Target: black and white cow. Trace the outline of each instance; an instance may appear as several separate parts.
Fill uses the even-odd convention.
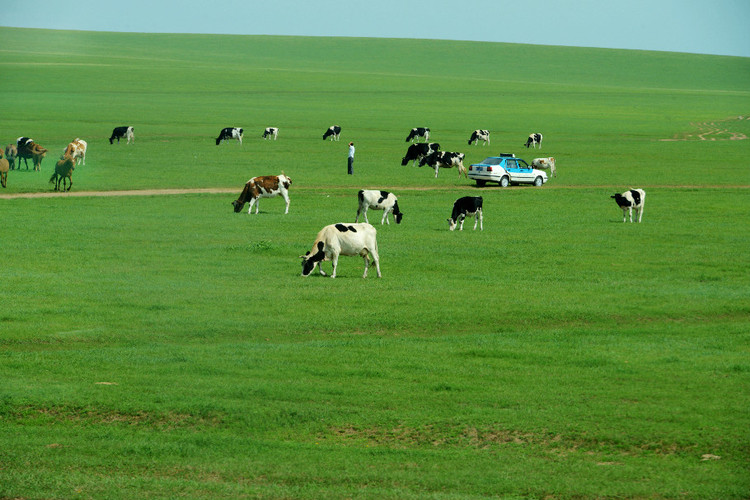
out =
[[[525,145],[528,149],[532,144],[535,149],[537,144],[538,144],[540,150],[542,143],[543,135],[539,133],[534,133],[530,134],[525,144]]]
[[[381,226],[384,223],[390,224],[387,215],[392,212],[395,222],[398,224],[402,221],[403,213],[399,209],[397,198],[394,194],[386,191],[378,190],[360,190],[358,193],[358,199],[359,203],[355,222],[358,222],[360,214],[364,214],[364,220],[369,223],[367,216],[368,209],[383,210],[384,212],[381,222]]]
[[[645,191],[641,189],[631,189],[621,194],[616,194],[611,196],[623,211],[623,222],[626,222],[626,215],[630,215],[630,222],[633,223],[632,211],[635,210],[637,222],[640,223],[642,218],[645,202]]]
[[[440,149],[440,145],[437,143],[417,143],[409,146],[405,155],[402,159],[401,165],[403,166],[407,165],[409,161],[413,161],[415,165],[417,161],[426,156]]]
[[[473,143],[478,144],[479,141],[483,141],[483,145],[490,144],[490,132],[487,130],[482,130],[478,129],[473,131],[468,143],[470,145]]]
[[[462,230],[464,221],[467,216],[474,216],[475,218],[474,230],[476,230],[477,222],[479,222],[480,230],[483,230],[483,214],[482,216],[483,201],[482,197],[477,197],[468,196],[457,199],[454,203],[451,217],[448,219],[450,231],[454,231],[458,224],[460,230]]]
[[[338,259],[340,255],[351,256],[362,256],[365,263],[363,278],[367,277],[368,268],[373,264],[376,266],[377,276],[381,277],[377,242],[376,237],[376,229],[368,223],[339,223],[326,226],[319,232],[313,245],[312,250],[301,256],[302,260],[302,276],[309,276],[316,266],[325,261],[331,261],[333,266],[332,278],[336,277]],[[320,265],[319,269],[320,275],[326,275]]]
[[[439,168],[449,168],[458,167],[458,172],[459,178],[462,173],[468,178],[466,169],[463,164],[463,160],[466,154],[453,152],[434,151],[430,154],[420,159],[419,164],[420,167],[427,165],[435,169],[435,178],[438,177]]]
[[[282,175],[276,175],[260,176],[252,178],[246,183],[238,199],[232,202],[235,213],[239,213],[247,202],[249,202],[248,214],[250,214],[254,204],[256,207],[256,215],[259,212],[259,198],[271,198],[280,195],[286,203],[285,214],[288,214],[290,200],[289,199],[288,190],[293,181],[288,176]]]
[[[109,139],[110,144],[113,144],[113,142],[116,138],[118,143],[121,141],[119,140],[123,138],[127,139],[127,144],[131,144],[131,140],[134,144],[134,128],[131,126],[123,126],[114,128],[111,136]]]
[[[408,141],[414,142],[414,139],[420,137],[424,139],[424,141],[429,141],[430,128],[418,127],[416,128],[412,128],[410,132],[405,141],[406,142],[410,142]]]
[[[326,131],[323,136],[323,140],[327,139],[330,136],[332,141],[337,141],[340,139],[341,127],[337,125],[331,125]]]
[[[279,128],[275,127],[266,127],[264,131],[262,138],[266,139],[270,138],[274,138],[272,139],[276,141],[279,129]]]
[[[228,127],[221,130],[219,136],[216,140],[216,145],[218,146],[222,140],[229,140],[234,139],[238,140],[241,146],[244,132],[242,128],[232,127]]]

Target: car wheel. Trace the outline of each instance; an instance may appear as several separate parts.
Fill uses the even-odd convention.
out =
[[[500,183],[499,183],[501,187],[508,187],[509,183],[509,179],[507,176],[503,176],[500,181]]]
[[[484,187],[486,184],[486,180],[476,180],[476,185],[479,187]]]
[[[538,176],[534,181],[534,186],[539,187],[543,185],[543,181],[541,176]]]

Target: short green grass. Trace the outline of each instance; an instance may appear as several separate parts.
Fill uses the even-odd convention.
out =
[[[55,153],[76,136],[89,140],[88,164],[75,169],[73,192],[123,189],[214,188],[220,193],[110,197],[2,198],[0,296],[0,497],[43,498],[486,498],[745,498],[750,494],[748,424],[750,281],[747,140],[700,141],[691,136],[707,123],[749,135],[748,59],[656,53],[435,41],[75,33],[0,28],[2,142],[27,134]],[[354,220],[358,188],[392,188],[405,214],[403,225],[380,226],[375,212],[384,278],[362,280],[362,259],[341,258],[338,278],[300,277],[299,259],[324,224]],[[409,127],[425,125],[444,149],[466,152],[468,163],[499,152],[557,157],[559,175],[543,188],[479,188],[454,173],[399,166]],[[260,215],[234,214],[230,204],[248,177],[283,171],[293,178],[290,213],[284,216],[282,200],[262,200]],[[484,231],[448,232],[446,220],[453,200],[467,193],[485,198]],[[44,160],[42,172],[12,171],[4,195],[46,192],[56,153]],[[643,224],[625,224],[610,195],[630,187],[647,188]],[[135,125],[136,145],[107,144],[114,125]],[[220,127],[245,127],[245,143],[213,144]],[[492,147],[465,145],[474,128],[492,129]],[[542,152],[519,147],[532,130],[546,134]],[[358,143],[354,177],[345,176],[347,141]],[[334,122],[344,126],[341,143],[322,142],[322,132]],[[276,143],[259,139],[265,125],[282,128]]]

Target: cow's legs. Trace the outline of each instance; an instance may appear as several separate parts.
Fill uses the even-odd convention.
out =
[[[369,255],[370,254],[366,253],[363,255],[364,265],[364,269],[363,278],[366,278],[367,276],[368,269],[371,264],[370,263]]]
[[[285,212],[283,213],[288,214],[289,207],[290,201],[288,194],[286,192],[282,192],[282,196],[286,204]]]
[[[331,278],[335,278],[336,277],[336,273],[338,260],[339,255],[335,253],[332,257],[332,264],[333,268]]]
[[[436,163],[435,168],[435,178],[439,177],[438,176],[439,167]]]
[[[390,223],[388,219],[388,210],[384,210],[383,218],[381,220],[381,225],[383,225],[385,223],[389,225],[390,225]]]

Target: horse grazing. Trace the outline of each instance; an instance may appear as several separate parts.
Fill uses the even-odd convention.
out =
[[[75,161],[73,157],[69,155],[64,155],[56,164],[54,172],[49,181],[50,183],[55,182],[55,191],[59,191],[61,180],[63,185],[63,191],[68,191],[72,188],[72,173],[75,167]],[[65,190],[66,178],[69,180],[69,187]]]
[[[7,176],[10,164],[8,160],[2,157],[4,155],[0,149],[0,184],[3,188],[7,188]]]

